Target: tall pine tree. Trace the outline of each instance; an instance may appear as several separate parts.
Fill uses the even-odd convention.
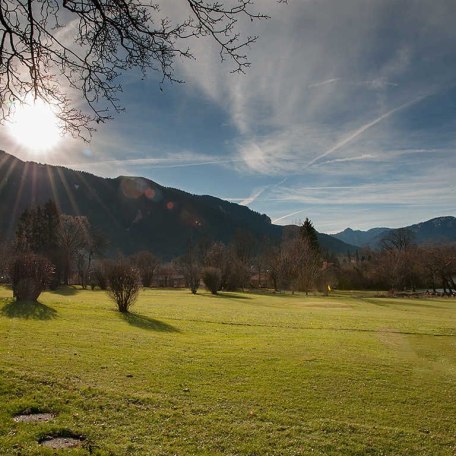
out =
[[[300,228],[300,234],[302,239],[308,242],[312,250],[316,253],[320,253],[320,247],[318,239],[318,235],[311,221],[307,217],[303,224]]]

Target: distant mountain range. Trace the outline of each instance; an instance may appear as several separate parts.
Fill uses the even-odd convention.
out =
[[[209,241],[230,242],[238,230],[248,230],[257,240],[268,239],[279,242],[286,227],[272,224],[268,215],[258,213],[244,206],[206,195],[194,195],[177,189],[164,187],[146,178],[120,176],[114,179],[98,177],[91,174],[62,167],[23,161],[0,150],[0,239],[14,237],[17,219],[26,208],[46,202],[50,199],[54,200],[62,213],[87,216],[92,225],[105,235],[110,246],[111,254],[118,252],[128,254],[143,250],[150,250],[165,259],[170,259],[183,253],[190,238],[196,241],[203,238]],[[318,234],[322,249],[335,254],[345,254],[366,246],[376,248],[390,228],[376,228],[366,231],[348,229],[334,235]],[[456,242],[456,218],[448,216],[434,219],[407,227],[414,232],[418,243]]]
[[[456,217],[450,216],[434,218],[424,222],[404,227],[414,233],[415,241],[419,244],[435,244],[452,242],[456,242]],[[392,228],[383,228],[374,228],[366,231],[354,230],[348,228],[343,231],[332,236],[337,239],[352,245],[360,247],[365,247],[378,248],[382,240]]]
[[[267,215],[257,213],[246,207],[207,195],[193,195],[180,190],[164,187],[148,179],[136,177],[101,178],[88,173],[61,167],[22,161],[0,150],[0,238],[10,238],[14,236],[17,219],[26,208],[53,199],[62,213],[87,216],[91,224],[105,235],[110,246],[111,254],[117,251],[128,254],[143,250],[150,250],[163,258],[169,259],[184,253],[189,237],[196,241],[202,238],[211,241],[221,241],[226,243],[232,240],[237,230],[249,231],[259,240],[267,238],[277,241],[281,240],[283,227],[272,223]],[[353,252],[357,248],[322,232],[319,236],[321,247],[333,253]]]

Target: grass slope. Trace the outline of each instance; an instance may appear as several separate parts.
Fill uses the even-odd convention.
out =
[[[86,437],[82,449],[65,450],[65,454],[142,455],[340,455],[452,455],[456,453],[456,301],[445,299],[420,300],[379,298],[365,295],[335,295],[324,297],[246,294],[223,294],[218,298],[203,292],[195,296],[186,291],[145,290],[129,316],[118,314],[103,292],[68,289],[42,295],[39,305],[19,305],[12,303],[10,291],[0,287],[0,455],[56,454],[37,445],[38,438],[55,433],[72,432]],[[11,417],[27,409],[55,412],[58,417],[47,423],[15,423]]]

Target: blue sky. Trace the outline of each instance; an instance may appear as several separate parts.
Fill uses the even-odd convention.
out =
[[[260,0],[256,6],[271,16],[270,20],[248,25],[247,32],[261,36],[249,52],[251,67],[245,75],[233,75],[229,64],[220,64],[217,48],[211,42],[201,39],[191,43],[197,60],[176,62],[176,76],[185,80],[185,84],[166,84],[161,92],[158,75],[151,74],[144,82],[132,74],[124,76],[122,102],[127,111],[98,129],[89,145],[67,137],[55,150],[39,157],[20,147],[0,127],[0,147],[22,158],[69,166],[103,176],[137,175],[196,194],[208,194],[246,205],[280,224],[296,223],[308,216],[320,232],[336,232],[348,227],[366,229],[377,226],[404,226],[438,216],[456,214],[456,3],[452,0],[415,1],[361,0],[289,0],[288,5],[279,5],[273,0]],[[182,2],[173,0],[176,9]]]

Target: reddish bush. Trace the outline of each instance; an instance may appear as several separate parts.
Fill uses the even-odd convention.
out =
[[[120,312],[126,313],[136,300],[141,285],[141,281],[139,273],[130,263],[124,260],[119,260],[106,265],[106,274],[109,284],[108,294],[116,303]]]
[[[36,301],[41,293],[50,283],[52,279],[54,271],[54,267],[46,257],[30,253],[24,253],[13,258],[9,265],[9,274],[11,281],[13,291],[13,295],[17,301]]]
[[[219,268],[211,267],[206,267],[203,271],[202,277],[205,285],[209,291],[213,294],[217,294],[220,289],[221,285],[221,272]]]

